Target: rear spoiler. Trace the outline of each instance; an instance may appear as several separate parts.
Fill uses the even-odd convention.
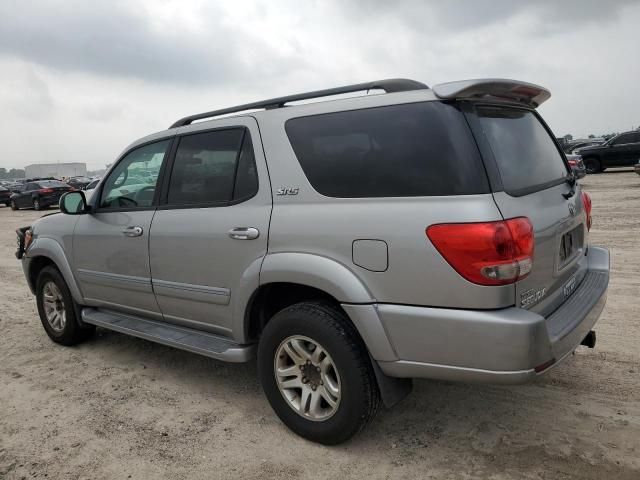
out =
[[[433,86],[432,89],[436,96],[442,99],[470,99],[493,98],[504,99],[524,104],[536,108],[551,97],[551,93],[546,89],[537,85],[521,81],[505,79],[477,79],[473,80],[467,80],[444,83]]]

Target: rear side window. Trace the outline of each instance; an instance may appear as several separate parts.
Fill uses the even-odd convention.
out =
[[[423,102],[325,114],[291,119],[286,122],[286,131],[296,155],[307,178],[315,190],[324,195],[332,197],[404,197],[478,194],[489,192],[488,182],[477,148],[462,113],[453,106],[437,102]]]
[[[173,205],[222,204],[237,200],[246,199],[254,195],[258,190],[257,176],[252,146],[249,133],[244,128],[238,128],[191,134],[180,138],[169,184],[167,203]]]
[[[484,106],[477,109],[481,126],[488,140],[499,169],[504,189],[509,193],[523,193],[540,189],[562,181],[568,172],[561,155],[552,137],[534,113],[528,110],[505,107],[494,107]]]

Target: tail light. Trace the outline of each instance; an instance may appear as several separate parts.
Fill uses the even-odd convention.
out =
[[[37,191],[41,194],[45,194],[52,193],[55,191],[51,188],[43,188],[45,189],[40,189]]]
[[[481,285],[502,285],[514,283],[528,275],[532,269],[534,248],[534,236],[533,227],[529,219],[524,216],[503,221],[475,223],[442,224],[432,225],[425,230],[427,236],[441,255],[459,274],[469,281]]]
[[[583,206],[585,210],[586,216],[587,225],[587,229],[590,230],[592,223],[592,218],[591,214],[592,208],[592,201],[590,195],[586,192],[582,191],[581,194]]]

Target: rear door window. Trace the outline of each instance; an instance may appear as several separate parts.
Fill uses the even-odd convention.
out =
[[[479,153],[462,113],[454,106],[435,101],[339,112],[291,119],[286,122],[286,131],[297,158],[308,180],[315,190],[324,195],[332,197],[401,197],[459,195],[489,193],[489,186]]]
[[[233,201],[247,200],[258,192],[258,181],[250,135],[243,127],[191,134],[180,138],[170,179],[167,200],[168,205],[223,205]]]
[[[499,106],[481,106],[477,110],[482,130],[487,138],[497,164],[505,191],[514,194],[521,194],[542,189],[562,182],[568,173],[567,168],[553,138],[535,114],[529,110]]]

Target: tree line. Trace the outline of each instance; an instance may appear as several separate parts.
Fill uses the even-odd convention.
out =
[[[0,167],[0,179],[15,179],[24,178],[25,176],[25,170],[23,169],[18,169],[12,168],[8,170],[6,168]]]

